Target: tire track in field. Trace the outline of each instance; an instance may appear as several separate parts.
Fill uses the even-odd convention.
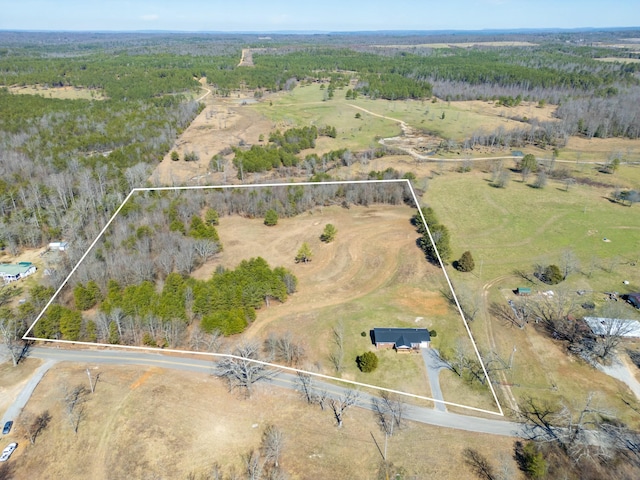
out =
[[[511,275],[504,275],[495,278],[486,283],[483,287],[482,294],[482,306],[485,319],[485,330],[490,347],[494,352],[497,351],[496,343],[490,314],[488,306],[488,291],[498,283],[511,277]],[[498,370],[497,372],[500,379],[500,386],[504,397],[507,401],[511,410],[517,412],[518,408],[517,402],[508,383],[504,370]]]

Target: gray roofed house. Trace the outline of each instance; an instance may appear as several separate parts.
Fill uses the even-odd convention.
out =
[[[394,348],[398,351],[406,351],[417,350],[421,348],[429,348],[430,340],[430,335],[428,330],[423,328],[373,328],[373,340],[377,348]]]

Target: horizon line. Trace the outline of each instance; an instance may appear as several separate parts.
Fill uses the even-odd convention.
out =
[[[593,26],[571,27],[524,27],[502,28],[464,29],[453,28],[445,29],[413,29],[409,28],[389,29],[365,29],[343,30],[319,29],[297,30],[205,30],[137,29],[37,29],[20,28],[16,29],[6,28],[0,28],[0,33],[90,33],[97,34],[101,33],[120,34],[134,33],[143,34],[214,34],[231,35],[235,34],[262,35],[334,35],[357,34],[447,34],[470,33],[532,33],[543,32],[547,33],[562,32],[572,32],[579,33],[583,32],[640,30],[640,25],[633,26]]]

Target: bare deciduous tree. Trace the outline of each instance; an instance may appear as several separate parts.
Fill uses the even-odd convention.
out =
[[[344,328],[341,322],[332,329],[333,338],[335,345],[334,351],[330,355],[330,360],[333,365],[336,372],[341,372],[343,368],[344,354]]]
[[[561,267],[564,279],[566,279],[570,274],[578,271],[580,267],[579,260],[575,254],[572,249],[566,249],[562,252],[561,259]]]
[[[298,343],[294,341],[291,332],[287,332],[279,337],[271,333],[265,342],[265,348],[269,354],[269,355],[290,366],[295,365],[299,365],[304,358],[305,353],[303,347]]]
[[[0,341],[9,353],[14,367],[17,366],[22,357],[25,346],[22,336],[26,330],[26,326],[22,320],[17,318],[10,310],[0,309]]]
[[[406,406],[394,395],[388,392],[382,391],[380,398],[372,398],[373,410],[375,413],[380,427],[385,435],[393,436],[397,429],[404,428],[404,415],[406,411]]]
[[[32,445],[35,444],[37,438],[47,427],[51,419],[51,416],[47,410],[36,416],[28,413],[23,414],[21,419],[23,428],[26,435]]]
[[[216,330],[209,334],[204,332],[199,328],[194,328],[191,333],[189,343],[193,350],[209,352],[218,352],[222,344],[222,340],[220,332]]]
[[[251,396],[254,384],[262,380],[266,380],[272,377],[276,373],[263,364],[255,361],[261,361],[259,353],[260,349],[257,343],[247,343],[239,346],[233,351],[234,357],[226,358],[218,362],[215,366],[215,375],[226,379],[230,390],[238,388],[242,389],[247,397]]]
[[[471,471],[475,474],[477,478],[484,480],[497,480],[497,477],[494,468],[486,457],[481,454],[476,450],[469,448],[465,448],[462,455],[465,463],[470,467]]]
[[[279,462],[284,446],[284,437],[282,431],[273,425],[267,425],[263,433],[261,447],[266,462],[276,468],[279,468]]]
[[[259,450],[253,449],[243,456],[243,461],[245,469],[246,475],[246,480],[261,480],[264,469],[264,462],[262,458]]]
[[[86,417],[85,405],[89,391],[84,385],[78,385],[72,388],[66,383],[62,385],[63,402],[65,411],[69,422],[75,434],[77,434],[81,421]]]
[[[330,406],[337,424],[338,428],[341,428],[343,424],[343,419],[346,411],[351,407],[357,403],[359,396],[359,392],[352,390],[347,390],[345,393],[337,397],[329,398],[328,404]]]

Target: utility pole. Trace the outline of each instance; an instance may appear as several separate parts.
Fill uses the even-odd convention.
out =
[[[509,369],[511,370],[513,362],[514,355],[517,350],[515,344],[514,346],[510,356],[509,365]]]
[[[91,393],[93,394],[94,392],[95,385],[93,382],[91,374],[89,368],[87,368],[86,371],[87,374],[89,379]]]

